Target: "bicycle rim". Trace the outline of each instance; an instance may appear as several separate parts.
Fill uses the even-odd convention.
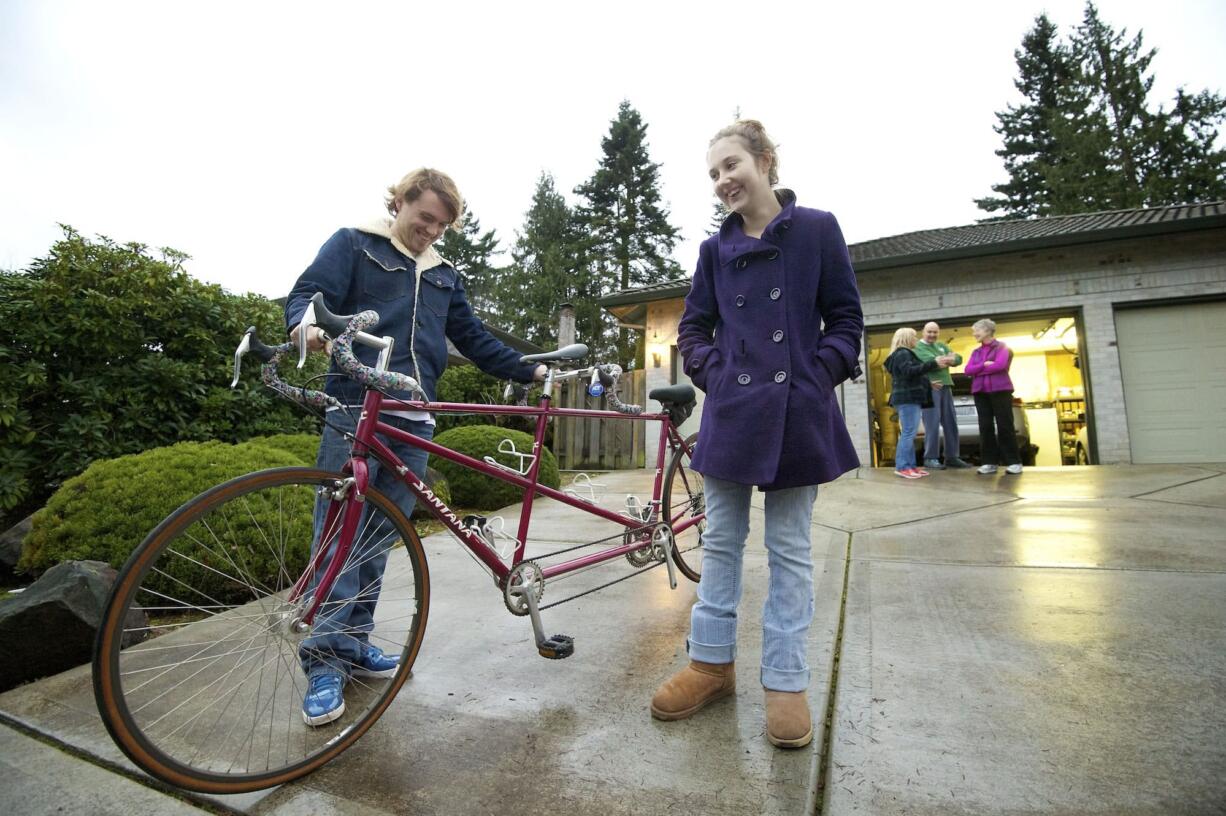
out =
[[[350,746],[377,720],[409,675],[423,637],[429,602],[429,579],[420,539],[403,513],[379,492],[369,489],[351,552],[341,569],[355,587],[342,594],[339,581],[305,633],[293,626],[312,592],[291,603],[290,588],[309,569],[314,532],[313,511],[320,488],[334,488],[341,476],[309,468],[285,468],[249,474],[218,486],[185,504],[150,534],[119,573],[100,627],[94,658],[94,695],[109,733],[130,759],[154,776],[189,790],[231,794],[278,785],[313,771]],[[301,710],[307,682],[302,663],[326,652],[329,660],[360,639],[380,647],[387,656],[399,656],[399,669],[389,678],[351,677],[344,690],[345,714],[330,724],[312,728],[303,722]],[[375,603],[372,621],[352,624],[354,605]],[[334,500],[319,497],[322,509]]]
[[[705,514],[704,478],[690,467],[690,455],[678,449],[669,462],[665,483],[663,499],[664,517],[672,526],[677,526],[696,516]],[[700,580],[703,551],[703,537],[706,527],[705,518],[675,536],[673,555],[675,564],[686,577],[695,582]],[[685,441],[691,452],[696,448],[698,434],[693,434]]]

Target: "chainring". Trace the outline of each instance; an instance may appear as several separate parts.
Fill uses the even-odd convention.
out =
[[[644,567],[657,560],[654,554],[654,545],[647,540],[650,530],[646,529],[626,530],[623,540],[625,545],[630,545],[637,542],[644,542],[643,546],[625,553],[626,560],[636,569]]]
[[[535,600],[538,604],[543,596],[544,586],[544,577],[540,566],[534,561],[522,561],[511,569],[503,588],[504,602],[507,608],[513,615],[524,616],[529,614],[529,606],[525,596],[513,590],[527,584],[531,583]]]

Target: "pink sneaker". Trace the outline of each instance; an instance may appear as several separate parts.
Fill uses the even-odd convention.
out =
[[[930,472],[922,468],[917,467],[910,470],[918,476],[916,477],[926,477],[931,475]]]
[[[912,479],[922,478],[914,469],[904,469],[902,470],[895,470],[893,474],[901,478]]]

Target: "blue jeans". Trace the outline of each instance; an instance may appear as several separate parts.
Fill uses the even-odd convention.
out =
[[[769,576],[767,597],[763,612],[763,644],[760,681],[767,689],[791,692],[806,690],[811,679],[806,659],[807,635],[814,611],[813,569],[811,555],[810,522],[818,489],[817,485],[765,492],[765,543],[768,553]],[[736,653],[737,609],[741,597],[743,554],[749,527],[750,500],[754,487],[708,477],[704,479],[707,520],[701,578],[697,591],[698,599],[691,611],[691,630],[687,645],[690,658],[715,665],[733,662]]]
[[[897,471],[916,467],[915,447],[914,443],[917,434],[921,411],[921,405],[914,403],[908,403],[894,406],[899,418],[900,428],[900,435],[897,443],[895,465]]]
[[[944,431],[944,456],[947,464],[954,459],[960,458],[960,440],[951,386],[946,385],[939,389],[932,389],[933,407],[921,409],[925,434],[924,460],[940,458],[941,447],[940,440],[941,432]]]
[[[367,526],[368,503],[359,521],[352,551],[347,560],[354,565],[337,575],[330,595],[339,601],[321,603],[314,623],[313,634],[301,643],[298,654],[305,673],[336,670],[349,675],[373,629],[373,619],[390,545],[395,543],[394,532],[386,517],[379,513],[377,524]],[[375,457],[368,457],[369,487],[374,487],[394,502],[407,516],[411,514],[416,499],[396,473],[384,472]],[[350,443],[337,429],[325,425],[317,457],[317,467],[338,472],[350,456]],[[428,453],[403,442],[384,438],[390,449],[416,474],[424,478]],[[432,439],[434,427],[425,422],[384,415],[382,421],[425,439]],[[317,550],[328,504],[317,498],[315,506],[313,554]],[[352,432],[356,423],[343,411],[330,411],[327,416],[329,423]],[[331,561],[328,556],[315,575],[316,582]]]

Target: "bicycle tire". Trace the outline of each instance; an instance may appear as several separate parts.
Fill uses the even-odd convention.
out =
[[[663,493],[663,518],[670,522],[676,517],[680,522],[699,514],[705,514],[705,497],[703,477],[689,466],[690,455],[679,448],[673,453],[667,468]],[[704,533],[706,524],[705,519],[676,536],[672,550],[674,563],[687,578],[695,582],[700,581]],[[684,441],[692,452],[696,447],[698,434],[694,433]]]
[[[159,779],[182,788],[207,793],[240,793],[279,785],[312,772],[346,750],[376,722],[409,676],[423,639],[429,605],[429,577],[424,550],[412,524],[392,501],[374,488],[366,491],[364,512],[343,575],[369,564],[379,575],[348,598],[327,598],[308,633],[294,632],[289,622],[304,607],[287,603],[288,589],[309,565],[316,502],[353,501],[318,496],[344,477],[314,468],[281,468],[248,474],[218,485],[184,504],[149,534],[119,572],[103,615],[93,656],[93,686],[100,714],[115,743],[137,765]],[[373,619],[368,627],[334,631],[330,637],[373,642],[401,660],[392,678],[351,678],[345,689],[345,713],[333,723],[313,728],[302,722],[301,707],[306,681],[299,655],[311,655],[333,608],[369,602]],[[196,570],[189,584],[178,572],[185,568],[176,555]],[[407,558],[388,558],[381,566],[373,559],[402,550]]]

